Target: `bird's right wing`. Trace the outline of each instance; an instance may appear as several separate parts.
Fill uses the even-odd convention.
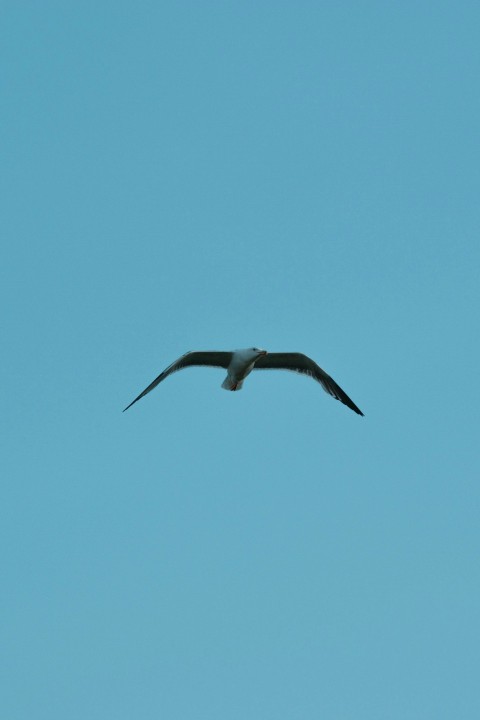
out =
[[[144,390],[123,410],[123,413],[152,390],[169,375],[177,371],[190,366],[215,366],[228,368],[232,356],[232,352],[206,351],[190,351],[183,355],[168,367]]]
[[[347,406],[359,415],[364,415],[361,411],[355,404],[333,379],[309,357],[301,353],[270,353],[261,357],[256,361],[254,369],[281,369],[288,370],[309,376],[319,382],[327,393]]]

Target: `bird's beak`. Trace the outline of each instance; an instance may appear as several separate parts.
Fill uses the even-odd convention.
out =
[[[264,356],[268,354],[266,350],[262,350],[259,354],[260,356]]]

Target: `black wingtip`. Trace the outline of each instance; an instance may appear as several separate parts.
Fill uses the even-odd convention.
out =
[[[364,417],[364,414],[348,396],[342,391],[342,395],[341,396],[336,399],[338,399],[345,405],[352,410],[357,414],[363,417]]]
[[[364,413],[351,401],[351,405],[350,403],[345,403],[346,405],[356,413],[361,416],[364,417]]]

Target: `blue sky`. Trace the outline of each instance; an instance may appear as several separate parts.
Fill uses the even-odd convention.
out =
[[[2,567],[0,665],[2,715],[12,720],[84,720],[149,718],[404,720],[478,717],[479,615],[479,294],[479,5],[473,2],[4,2],[2,9],[2,203],[1,296],[3,312],[1,533]],[[189,349],[228,349],[250,346],[306,352],[331,374],[366,414],[360,419],[310,380],[287,373],[252,373],[240,394],[221,391],[222,371],[195,368],[173,376],[124,415],[120,411],[169,363]]]

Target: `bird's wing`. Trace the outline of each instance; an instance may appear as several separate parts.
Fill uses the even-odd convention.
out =
[[[318,381],[327,393],[347,406],[358,414],[364,416],[361,411],[338,385],[334,380],[309,357],[301,353],[269,353],[259,358],[255,364],[254,369],[281,369],[288,370],[307,375]]]
[[[227,368],[230,363],[232,352],[202,351],[190,351],[183,355],[168,367],[142,392],[125,408],[123,412],[132,406],[136,402],[147,394],[152,390],[169,375],[177,371],[190,366],[217,366]]]

